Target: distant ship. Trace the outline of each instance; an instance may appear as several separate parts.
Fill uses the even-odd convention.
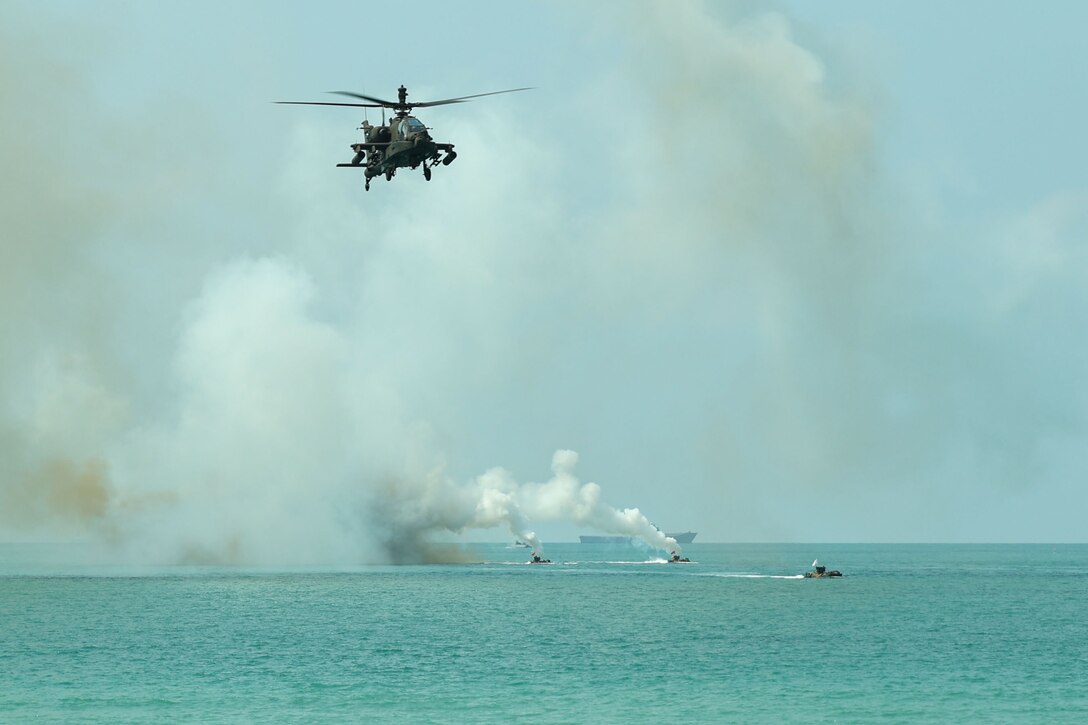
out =
[[[585,544],[629,544],[634,537],[626,536],[604,535],[580,535],[580,543]],[[687,544],[692,543],[697,533],[688,531],[680,533],[666,533],[666,536],[673,538],[680,544]]]

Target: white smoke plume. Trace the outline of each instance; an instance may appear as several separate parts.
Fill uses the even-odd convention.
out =
[[[551,521],[569,521],[612,534],[628,535],[639,539],[651,548],[669,551],[680,551],[676,540],[657,529],[638,508],[616,509],[604,502],[600,486],[594,482],[581,483],[574,473],[579,454],[570,450],[560,450],[555,453],[552,460],[553,477],[543,484],[525,484],[519,489],[518,498],[522,507],[534,520]],[[490,472],[496,476],[504,476],[505,472],[498,470]]]
[[[482,530],[505,526],[514,538],[529,544],[536,551],[542,551],[541,543],[519,506],[517,485],[507,478],[486,473],[470,484],[457,484],[437,470],[421,478],[398,480],[383,488],[373,501],[370,510],[369,526],[379,533],[377,542],[389,560],[396,562],[415,562],[423,560],[440,560],[451,554],[432,542],[432,535],[444,532],[460,534],[473,530]]]
[[[552,72],[564,95],[513,117],[497,101],[426,118],[467,152],[428,186],[406,174],[369,192],[331,168],[355,119],[316,114],[261,116],[284,91],[276,53],[249,65],[237,57],[239,27],[210,28],[201,63],[173,56],[137,94],[110,74],[147,62],[148,39],[126,37],[125,25],[51,24],[37,6],[0,8],[0,154],[8,161],[0,193],[0,540],[101,538],[137,560],[273,563],[415,561],[445,557],[437,534],[500,526],[530,543],[546,521],[567,521],[671,547],[638,509],[611,509],[595,484],[577,480],[574,453],[558,452],[549,481],[520,484],[496,463],[525,471],[543,444],[593,451],[597,478],[621,485],[623,499],[745,539],[955,539],[968,509],[980,532],[1044,518],[1001,511],[1013,494],[1036,508],[1071,499],[1085,461],[1084,351],[1073,331],[1083,328],[1085,195],[1059,196],[985,225],[943,229],[938,209],[911,223],[910,199],[881,174],[882,112],[853,66],[827,54],[783,13],[754,4],[689,3],[594,10],[611,52],[569,60],[576,73]],[[570,40],[594,17],[572,4]],[[1075,506],[1061,506],[1062,531],[1080,531]],[[684,496],[671,498],[659,483],[666,476],[685,481]],[[78,153],[68,144],[78,118]],[[797,515],[817,505],[826,516]]]
[[[552,458],[552,477],[543,483],[518,483],[506,469],[493,468],[466,485],[459,485],[436,472],[417,482],[401,481],[386,490],[376,503],[374,523],[387,528],[389,537],[381,542],[393,560],[415,560],[436,556],[427,543],[427,535],[442,531],[462,533],[468,530],[505,526],[514,537],[531,545],[538,554],[543,552],[542,542],[529,527],[529,522],[569,522],[613,534],[626,535],[639,539],[651,548],[666,551],[680,551],[676,540],[659,531],[638,508],[615,509],[603,501],[601,487],[593,482],[581,483],[574,472],[579,454],[569,450],[558,450]]]

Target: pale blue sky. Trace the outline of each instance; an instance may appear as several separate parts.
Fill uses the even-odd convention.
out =
[[[954,201],[980,212],[1010,204],[1019,204],[1073,188],[1083,188],[1087,145],[1075,141],[1082,133],[1088,82],[1079,69],[1084,63],[1083,5],[1075,2],[1051,2],[1031,9],[1014,3],[961,2],[935,9],[908,2],[869,3],[861,2],[814,3],[797,1],[788,6],[828,43],[857,44],[869,53],[894,119],[887,145],[893,161],[909,170],[914,163],[947,164],[946,172],[958,176],[944,191],[959,195]]]
[[[192,430],[238,431],[237,415],[276,410],[314,458],[254,433],[227,444],[222,477],[250,498],[269,470],[287,471],[317,498],[442,466],[458,482],[502,465],[519,481],[544,481],[556,449],[579,451],[578,473],[618,506],[637,506],[667,529],[693,529],[708,541],[1084,541],[1088,470],[1088,182],[1088,90],[1084,4],[959,3],[940,8],[910,3],[411,3],[399,8],[356,3],[8,3],[0,11],[3,183],[5,285],[0,443],[2,484],[18,498],[56,461],[101,466],[115,505],[186,487],[216,449]],[[419,112],[436,137],[458,144],[459,160],[428,183],[410,173],[363,193],[361,179],[333,165],[348,160],[361,116],[356,110],[274,106],[274,100],[322,100],[325,90],[348,89],[391,98],[402,82],[418,101],[531,85],[536,90]],[[211,350],[202,330],[252,328],[237,316],[257,301],[284,316],[254,312],[271,341]],[[270,357],[284,363],[268,388],[297,398],[261,399],[233,374]],[[560,523],[539,526],[545,539],[570,539],[580,529]]]

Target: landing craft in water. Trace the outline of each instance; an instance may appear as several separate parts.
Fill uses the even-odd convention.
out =
[[[819,565],[818,560],[814,560],[813,565],[813,570],[804,573],[804,578],[820,578],[841,577],[843,576],[841,572],[837,570],[827,570],[825,566]]]

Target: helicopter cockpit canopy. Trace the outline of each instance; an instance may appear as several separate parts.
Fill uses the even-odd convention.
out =
[[[400,130],[402,137],[406,137],[410,134],[422,132],[426,132],[426,128],[424,124],[416,118],[411,116],[404,118],[401,122]]]

